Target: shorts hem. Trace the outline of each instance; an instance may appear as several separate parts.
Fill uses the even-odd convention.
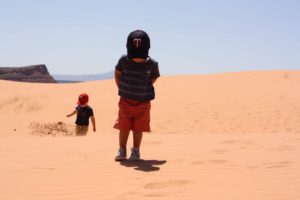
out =
[[[151,129],[136,130],[130,129],[122,129],[118,127],[113,127],[113,128],[118,130],[121,131],[127,131],[140,132],[151,132]]]

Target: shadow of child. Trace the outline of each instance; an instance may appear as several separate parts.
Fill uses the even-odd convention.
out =
[[[166,163],[166,160],[144,160],[140,159],[142,160],[134,161],[126,160],[119,163],[122,165],[128,167],[134,167],[135,170],[138,170],[146,172],[156,171],[160,170],[160,168],[154,165],[162,165]]]

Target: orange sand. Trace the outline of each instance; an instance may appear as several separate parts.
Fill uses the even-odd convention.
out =
[[[300,200],[300,71],[263,71],[256,72],[229,73],[214,75],[206,75],[161,77],[156,84],[157,98],[152,103],[152,132],[144,136],[141,151],[144,161],[119,163],[113,161],[118,147],[118,133],[112,127],[117,115],[117,90],[113,80],[71,84],[35,84],[0,81],[0,159],[0,200],[35,200],[70,199],[74,200],[111,199],[160,199],[247,200]],[[72,134],[75,117],[69,118],[64,117],[74,109],[78,95],[83,92],[89,93],[90,103],[94,110],[97,124],[97,133],[90,131],[86,137],[63,136],[58,132],[48,135],[47,124],[56,124],[60,122],[67,126],[67,131]],[[43,133],[37,131],[31,126],[33,122],[45,129]],[[132,144],[130,136],[128,147]]]

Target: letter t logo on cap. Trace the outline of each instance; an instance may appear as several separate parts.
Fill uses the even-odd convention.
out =
[[[137,48],[141,45],[142,41],[140,38],[135,38],[134,40],[133,38],[133,43],[136,48]]]

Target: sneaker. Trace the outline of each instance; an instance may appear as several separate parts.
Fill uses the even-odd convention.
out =
[[[131,155],[129,159],[129,160],[134,161],[140,160],[140,154],[139,149],[135,148],[132,148],[131,151]]]
[[[120,148],[118,152],[118,154],[115,158],[115,161],[122,161],[126,160],[127,155],[126,154],[126,150],[121,148]]]

